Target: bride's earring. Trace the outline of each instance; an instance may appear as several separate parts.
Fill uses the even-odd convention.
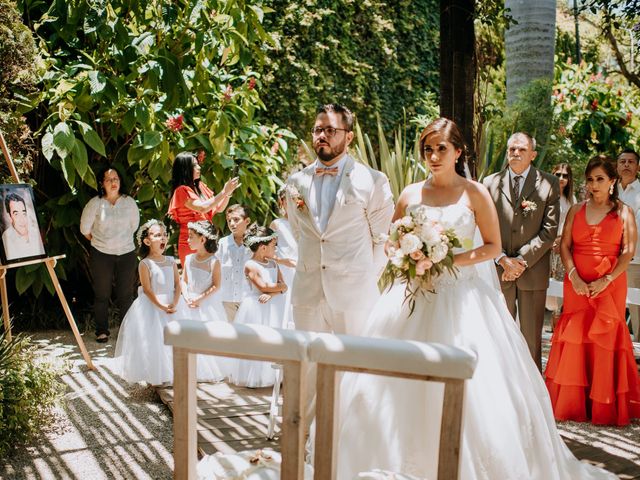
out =
[[[610,188],[609,189],[609,195],[612,195],[614,191],[614,184],[611,184]]]

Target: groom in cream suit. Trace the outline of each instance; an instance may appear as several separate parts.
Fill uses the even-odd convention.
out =
[[[382,173],[355,161],[348,153],[348,147],[354,138],[352,113],[343,105],[329,104],[320,108],[312,132],[314,149],[318,158],[309,166],[289,178],[286,189],[288,218],[298,242],[298,258],[291,296],[294,321],[297,329],[319,332],[328,332],[361,335],[371,309],[379,296],[377,281],[386,262],[383,242],[377,239],[388,232],[394,208],[392,195],[387,177]],[[315,391],[315,372],[311,370],[309,378],[311,392]],[[314,410],[310,405],[309,415]]]
[[[513,134],[507,142],[509,167],[503,171],[487,177],[483,182],[488,189],[495,203],[499,219],[502,244],[502,253],[495,261],[503,293],[512,316],[520,319],[520,328],[527,342],[531,354],[539,369],[541,369],[541,341],[546,293],[549,281],[550,259],[550,250],[556,237],[559,217],[559,183],[556,177],[535,168],[532,163],[537,154],[534,139],[526,133],[519,132]]]
[[[292,302],[294,319],[297,329],[361,335],[371,308],[379,296],[377,282],[386,260],[382,242],[377,241],[378,235],[388,233],[394,205],[388,180],[384,174],[355,161],[348,153],[348,147],[353,139],[353,117],[347,107],[331,104],[320,107],[313,130],[313,146],[318,158],[314,163],[290,177],[287,183],[288,218],[298,242],[299,255],[292,287]]]

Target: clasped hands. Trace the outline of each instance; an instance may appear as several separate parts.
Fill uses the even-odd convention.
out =
[[[176,312],[177,310],[176,306],[173,304],[166,304],[168,305],[163,305],[163,307],[162,309],[168,314],[172,314]]]
[[[587,284],[578,274],[574,269],[569,277],[575,292],[579,295],[584,295],[588,297],[594,297],[600,294],[609,284],[611,280],[606,275]]]
[[[499,263],[503,268],[503,272],[501,277],[502,281],[513,281],[520,277],[525,270],[527,266],[526,262],[522,259],[505,256],[503,256]]]

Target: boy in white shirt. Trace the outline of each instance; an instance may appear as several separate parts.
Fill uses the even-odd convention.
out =
[[[244,235],[250,222],[247,209],[238,203],[227,208],[225,213],[227,224],[231,234],[220,239],[216,255],[221,265],[221,279],[220,296],[228,321],[233,321],[242,299],[245,281],[244,274],[244,263],[252,258],[252,253],[243,243]]]

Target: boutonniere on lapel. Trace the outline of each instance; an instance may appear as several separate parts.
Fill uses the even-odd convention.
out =
[[[537,204],[531,200],[523,199],[520,206],[523,212],[523,215],[526,216],[536,211],[537,209]]]
[[[296,205],[297,210],[302,211],[306,210],[306,204],[303,197],[298,190],[294,185],[288,185],[286,188],[287,193]]]

